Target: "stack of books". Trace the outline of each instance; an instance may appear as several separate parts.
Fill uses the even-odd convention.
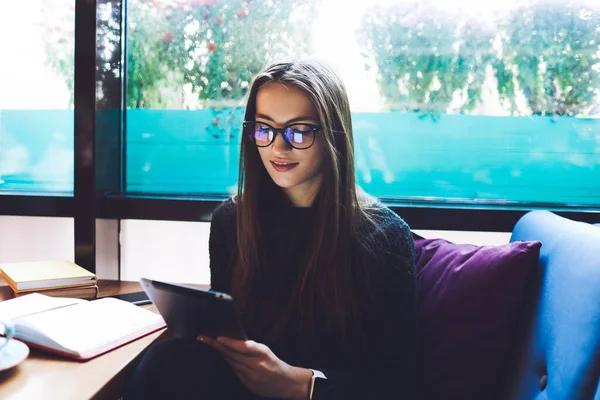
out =
[[[85,299],[94,299],[98,297],[97,276],[70,261],[45,261],[43,262],[35,262],[0,264],[0,275],[10,287],[15,297],[20,297],[35,292],[54,297],[65,297]]]

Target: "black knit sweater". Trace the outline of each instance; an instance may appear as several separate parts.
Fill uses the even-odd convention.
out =
[[[337,338],[323,331],[321,335],[307,335],[302,331],[300,310],[296,310],[281,336],[276,340],[269,340],[264,333],[273,321],[269,319],[269,304],[286,303],[292,286],[298,282],[299,270],[305,260],[305,245],[310,234],[315,212],[313,208],[288,208],[276,214],[275,219],[263,218],[267,249],[261,249],[269,275],[266,279],[258,280],[264,312],[262,317],[245,323],[249,338],[267,345],[281,359],[291,365],[322,370],[327,377],[326,385],[313,395],[313,399],[379,399],[412,400],[416,398],[416,284],[413,241],[409,227],[402,219],[383,205],[377,205],[372,214],[378,226],[363,232],[376,246],[367,257],[370,278],[365,282],[357,282],[358,286],[368,283],[370,287],[358,288],[357,293],[373,293],[367,298],[359,298],[361,317],[353,322],[357,332],[362,330],[362,336],[351,334],[345,345]],[[237,253],[235,203],[227,201],[215,210],[212,219],[209,244],[211,277],[211,289],[230,294],[234,257]],[[325,326],[327,315],[322,314],[318,316],[317,326]]]

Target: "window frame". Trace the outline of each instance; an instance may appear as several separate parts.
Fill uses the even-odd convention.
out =
[[[75,262],[92,272],[96,271],[95,219],[133,219],[210,222],[213,210],[228,196],[210,196],[160,195],[125,193],[126,115],[125,98],[127,81],[127,42],[127,0],[77,0],[75,4],[75,100],[74,123],[75,134],[74,153],[74,191],[72,197],[61,193],[44,193],[40,195],[34,193],[0,192],[0,215],[59,217],[74,217]],[[403,218],[412,229],[472,231],[491,232],[511,232],[518,219],[531,210],[546,209],[568,218],[589,223],[600,223],[600,207],[569,207],[553,204],[499,206],[477,203],[459,203],[431,204],[425,201],[402,202],[392,198],[381,198],[382,202]],[[119,99],[115,99],[111,106],[118,111],[119,116],[111,128],[104,131],[97,131],[96,118],[96,86],[97,82],[96,43],[97,5],[103,2],[118,3],[121,17],[121,66]],[[108,172],[98,170],[100,157],[109,157],[117,167]],[[108,142],[115,144],[107,151],[100,151],[98,144]],[[118,231],[114,238],[118,243]]]

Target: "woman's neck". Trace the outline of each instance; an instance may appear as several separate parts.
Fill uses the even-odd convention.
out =
[[[301,188],[295,187],[297,188],[283,189],[285,194],[291,203],[294,207],[303,208],[307,208],[312,206],[315,200],[316,196],[316,192],[311,191],[301,190]]]
[[[317,176],[316,176],[311,180],[299,185],[295,186],[291,188],[284,188],[283,190],[285,194],[288,198],[294,207],[308,208],[312,206],[317,196],[317,194],[321,185],[322,177],[321,173]]]

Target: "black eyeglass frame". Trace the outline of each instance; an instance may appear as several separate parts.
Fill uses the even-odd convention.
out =
[[[317,132],[321,129],[320,125],[311,124],[307,123],[293,123],[286,126],[282,128],[276,128],[266,123],[258,121],[249,120],[243,122],[243,128],[247,129],[249,124],[259,124],[264,125],[268,127],[273,130],[274,134],[272,140],[266,145],[260,145],[256,143],[256,139],[254,133],[250,134],[254,143],[258,147],[264,148],[271,146],[274,142],[278,133],[280,133],[283,138],[285,142],[293,148],[299,150],[306,150],[313,146],[316,140]],[[288,139],[284,133],[287,129],[295,125],[303,125],[309,127],[313,134],[313,140],[311,144],[307,147],[297,147]]]

